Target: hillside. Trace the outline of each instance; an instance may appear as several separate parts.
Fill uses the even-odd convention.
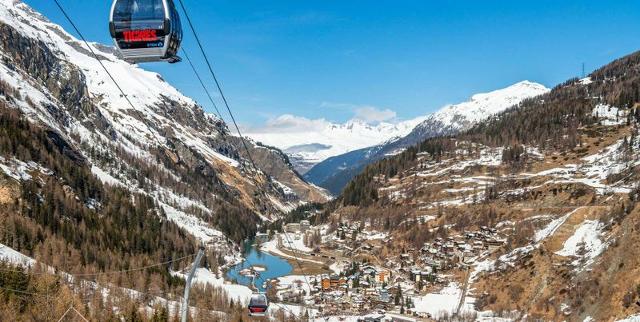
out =
[[[373,250],[354,252],[352,258],[384,259],[381,265],[407,279],[407,271],[429,272],[430,280],[406,285],[403,291],[413,299],[412,311],[445,321],[454,315],[463,320],[491,316],[508,320],[581,321],[632,321],[637,318],[640,300],[640,277],[637,246],[640,224],[640,143],[638,139],[640,128],[640,53],[634,53],[599,69],[584,79],[572,79],[543,95],[525,100],[521,104],[477,124],[463,133],[449,137],[428,139],[395,156],[370,165],[348,185],[321,219],[330,226],[361,227],[353,233],[384,232],[393,243],[364,242],[373,245]],[[434,300],[455,298],[434,308]],[[363,242],[350,244],[350,249],[362,249]]]
[[[309,181],[326,189],[337,196],[350,180],[363,170],[368,164],[399,153],[409,147],[429,138],[454,134],[471,128],[474,124],[517,104],[525,99],[546,93],[549,90],[542,85],[527,81],[523,81],[508,87],[490,92],[473,95],[469,101],[445,106],[436,112],[428,116],[405,136],[393,138],[381,144],[364,148],[329,158],[317,164],[303,176]]]
[[[241,158],[240,140],[232,137],[223,121],[205,112],[192,100],[185,97],[155,74],[118,60],[109,47],[93,44],[93,49],[125,91],[132,106],[119,93],[115,85],[83,45],[56,25],[51,23],[22,3],[5,0],[1,5],[3,62],[0,68],[1,78],[16,95],[9,103],[22,111],[31,121],[48,127],[55,131],[90,162],[94,174],[107,183],[126,187],[149,194],[178,217],[193,217],[185,208],[206,209],[234,209],[246,211],[249,221],[259,222],[259,216],[252,217],[250,213],[269,218],[302,202],[323,200],[320,192],[298,180],[293,181],[292,194],[284,195],[279,185],[286,186],[294,175],[287,160],[275,152],[259,159],[274,172],[252,169],[246,158]],[[205,217],[212,214],[205,210],[196,213]],[[314,195],[308,200],[297,195],[305,196]]]
[[[89,45],[126,93],[124,97],[83,43],[20,1],[0,0],[0,161],[0,248],[20,252],[58,272],[91,273],[119,270],[175,259],[171,264],[150,271],[122,274],[118,279],[109,281],[94,279],[104,285],[156,291],[165,299],[175,299],[185,282],[171,274],[188,266],[190,258],[176,260],[195,253],[200,243],[208,247],[204,265],[215,274],[219,274],[218,267],[236,263],[240,258],[240,244],[266,222],[280,218],[283,213],[308,202],[326,201],[327,197],[323,191],[301,179],[281,152],[249,142],[258,169],[249,162],[239,138],[232,136],[224,121],[206,112],[196,102],[182,94],[156,74],[119,60],[112,48],[99,44]],[[215,300],[227,313],[236,311],[221,290],[208,290],[219,293]],[[211,296],[203,290],[194,298]],[[10,302],[14,295],[2,298]]]

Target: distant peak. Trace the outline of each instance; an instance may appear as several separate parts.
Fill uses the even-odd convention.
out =
[[[508,97],[512,96],[516,97],[527,96],[535,96],[546,93],[550,90],[544,86],[544,85],[526,80],[524,80],[504,88],[499,89],[489,92],[476,94],[471,97],[471,101],[494,100],[501,100]]]
[[[489,92],[476,94],[468,101],[452,105],[447,105],[433,115],[432,118],[437,120],[443,124],[457,128],[462,128],[505,110],[510,107],[518,104],[524,99],[544,94],[550,90],[543,85],[526,80],[524,80],[507,87]]]
[[[508,88],[515,87],[527,87],[540,88],[547,89],[546,86],[543,85],[539,83],[528,81],[530,80],[523,80],[508,87]]]

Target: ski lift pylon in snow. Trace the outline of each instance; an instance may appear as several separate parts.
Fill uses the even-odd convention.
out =
[[[116,46],[125,61],[136,63],[166,61],[173,64],[182,60],[177,55],[182,39],[182,29],[179,15],[172,0],[114,0],[111,7],[109,30]]]
[[[249,311],[249,316],[256,317],[265,317],[268,311],[269,303],[267,296],[263,293],[256,292],[252,294],[248,307]]]

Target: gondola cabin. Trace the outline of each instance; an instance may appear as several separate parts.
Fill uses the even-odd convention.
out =
[[[182,60],[177,55],[182,39],[182,29],[179,15],[172,0],[113,0],[110,17],[110,32],[115,44],[123,59],[129,62],[134,63],[165,61],[172,63]]]
[[[249,316],[260,317],[266,316],[268,310],[269,304],[266,294],[262,293],[254,293],[251,297],[248,308],[249,310]]]

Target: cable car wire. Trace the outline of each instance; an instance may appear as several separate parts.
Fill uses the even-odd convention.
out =
[[[241,140],[247,153],[248,158],[254,168],[257,170],[259,169],[254,162],[247,144],[236,121],[234,116],[232,112],[227,99],[224,93],[216,75],[205,51],[198,35],[191,20],[187,10],[182,0],[179,0],[180,5],[184,12],[191,30],[208,67],[210,73],[214,80],[221,97]]]
[[[134,110],[136,109],[133,104],[115,79],[106,67],[99,58],[83,35],[73,21],[61,4],[58,0],[54,0],[54,1],[59,9],[87,47],[91,53],[101,66],[116,86],[120,92],[124,97],[128,103]]]
[[[178,0],[184,12],[195,39],[207,65],[209,71],[214,80],[225,106],[231,118],[235,128],[240,138],[247,153],[247,157],[254,169],[259,170],[251,155],[251,152],[241,131],[236,121],[233,113],[219,81],[208,58],[195,28],[191,20],[187,10],[182,0]],[[119,84],[99,58],[84,36],[58,0],[54,0],[58,8],[89,50],[93,56],[98,62],[118,89],[130,106],[135,110],[135,107]],[[154,265],[137,269],[89,274],[76,274],[71,276],[94,276],[119,273],[145,269],[171,263],[165,262]],[[187,58],[191,66],[217,112],[221,114],[218,108],[203,82],[191,60]],[[294,251],[294,257],[302,273],[304,273],[302,266]],[[305,274],[303,274],[306,282],[310,289],[312,288]],[[291,242],[285,232],[285,237],[291,247]],[[195,255],[193,254],[171,261],[171,262]],[[264,282],[261,275],[257,273],[257,277]],[[247,258],[246,263],[251,264]],[[188,55],[183,48],[186,57]],[[291,314],[291,311],[287,309]]]
[[[102,67],[133,109],[136,109],[116,80],[104,65],[92,48],[84,36],[58,0],[53,0],[66,19],[83,41],[90,51],[95,59],[99,62]],[[258,169],[252,157],[245,140],[242,135],[237,124],[220,86],[209,62],[205,54],[205,59],[213,75],[219,90],[225,102],[225,104],[230,114],[234,124],[239,134],[248,155],[249,160],[255,169]],[[214,105],[214,108],[220,113],[218,108],[197,71],[191,60],[189,58],[189,62],[206,92],[208,97]],[[104,275],[102,274],[86,274],[81,276],[91,276]],[[198,37],[198,43],[204,56],[204,52]],[[189,19],[190,25],[196,37],[195,30]],[[183,48],[183,54],[188,55],[186,51]],[[259,274],[258,276],[259,279],[265,282]],[[185,9],[181,2],[183,10]],[[39,273],[43,275],[48,273]],[[110,272],[113,273],[121,273],[119,272]],[[248,260],[247,263],[251,264]]]
[[[230,107],[227,99],[224,93],[220,84],[206,53],[191,19],[187,9],[184,4],[183,0],[178,0],[187,20],[188,23],[207,65],[209,71],[214,80],[223,101],[227,110],[230,115],[236,129],[244,146],[247,153],[249,159],[255,168],[258,169],[253,160],[251,153],[243,136],[238,126],[232,111]],[[293,256],[304,277],[307,284],[311,291],[311,286],[306,276],[303,269],[301,264],[297,256],[295,256],[295,252],[293,252],[294,256]],[[291,248],[291,243],[285,231],[284,235]]]
[[[286,231],[282,234],[284,234],[289,246],[293,251],[291,252],[295,255],[292,257],[294,257],[299,268],[303,276],[304,277],[308,287],[309,287],[310,293],[312,289],[307,277],[304,273],[304,269],[303,269],[301,264],[297,257],[298,256],[295,256],[296,253],[294,248],[293,247],[292,243],[289,238],[286,232]]]
[[[137,271],[145,270],[151,268],[162,266],[178,261],[195,256],[197,254],[192,254],[171,260],[150,265],[136,268],[116,271],[111,271],[98,273],[76,274],[69,274],[75,277],[96,276],[108,275],[126,273]]]
[[[73,277],[80,277],[97,276],[117,274],[126,273],[137,271],[145,270],[147,269],[165,265],[195,256],[197,254],[191,254],[182,257],[158,263],[140,267],[136,268],[115,271],[111,271],[94,273],[71,273],[63,272],[63,273]],[[25,270],[21,271],[20,270],[0,269],[0,272],[21,273],[31,275],[57,275],[56,273],[46,272],[30,272],[28,268],[25,267]],[[56,269],[56,268],[43,264],[50,268]]]
[[[4,291],[8,291],[10,292],[23,294],[28,295],[40,296],[43,294],[37,293],[24,291],[18,290],[13,289],[9,288],[0,287],[0,290]]]
[[[212,96],[204,83],[204,82],[201,77],[190,58],[186,50],[182,46],[181,50],[183,53],[187,61],[188,62],[197,78],[206,94],[209,100],[212,104],[216,111],[219,118],[222,119],[222,115],[219,110],[217,105],[213,99]]]

